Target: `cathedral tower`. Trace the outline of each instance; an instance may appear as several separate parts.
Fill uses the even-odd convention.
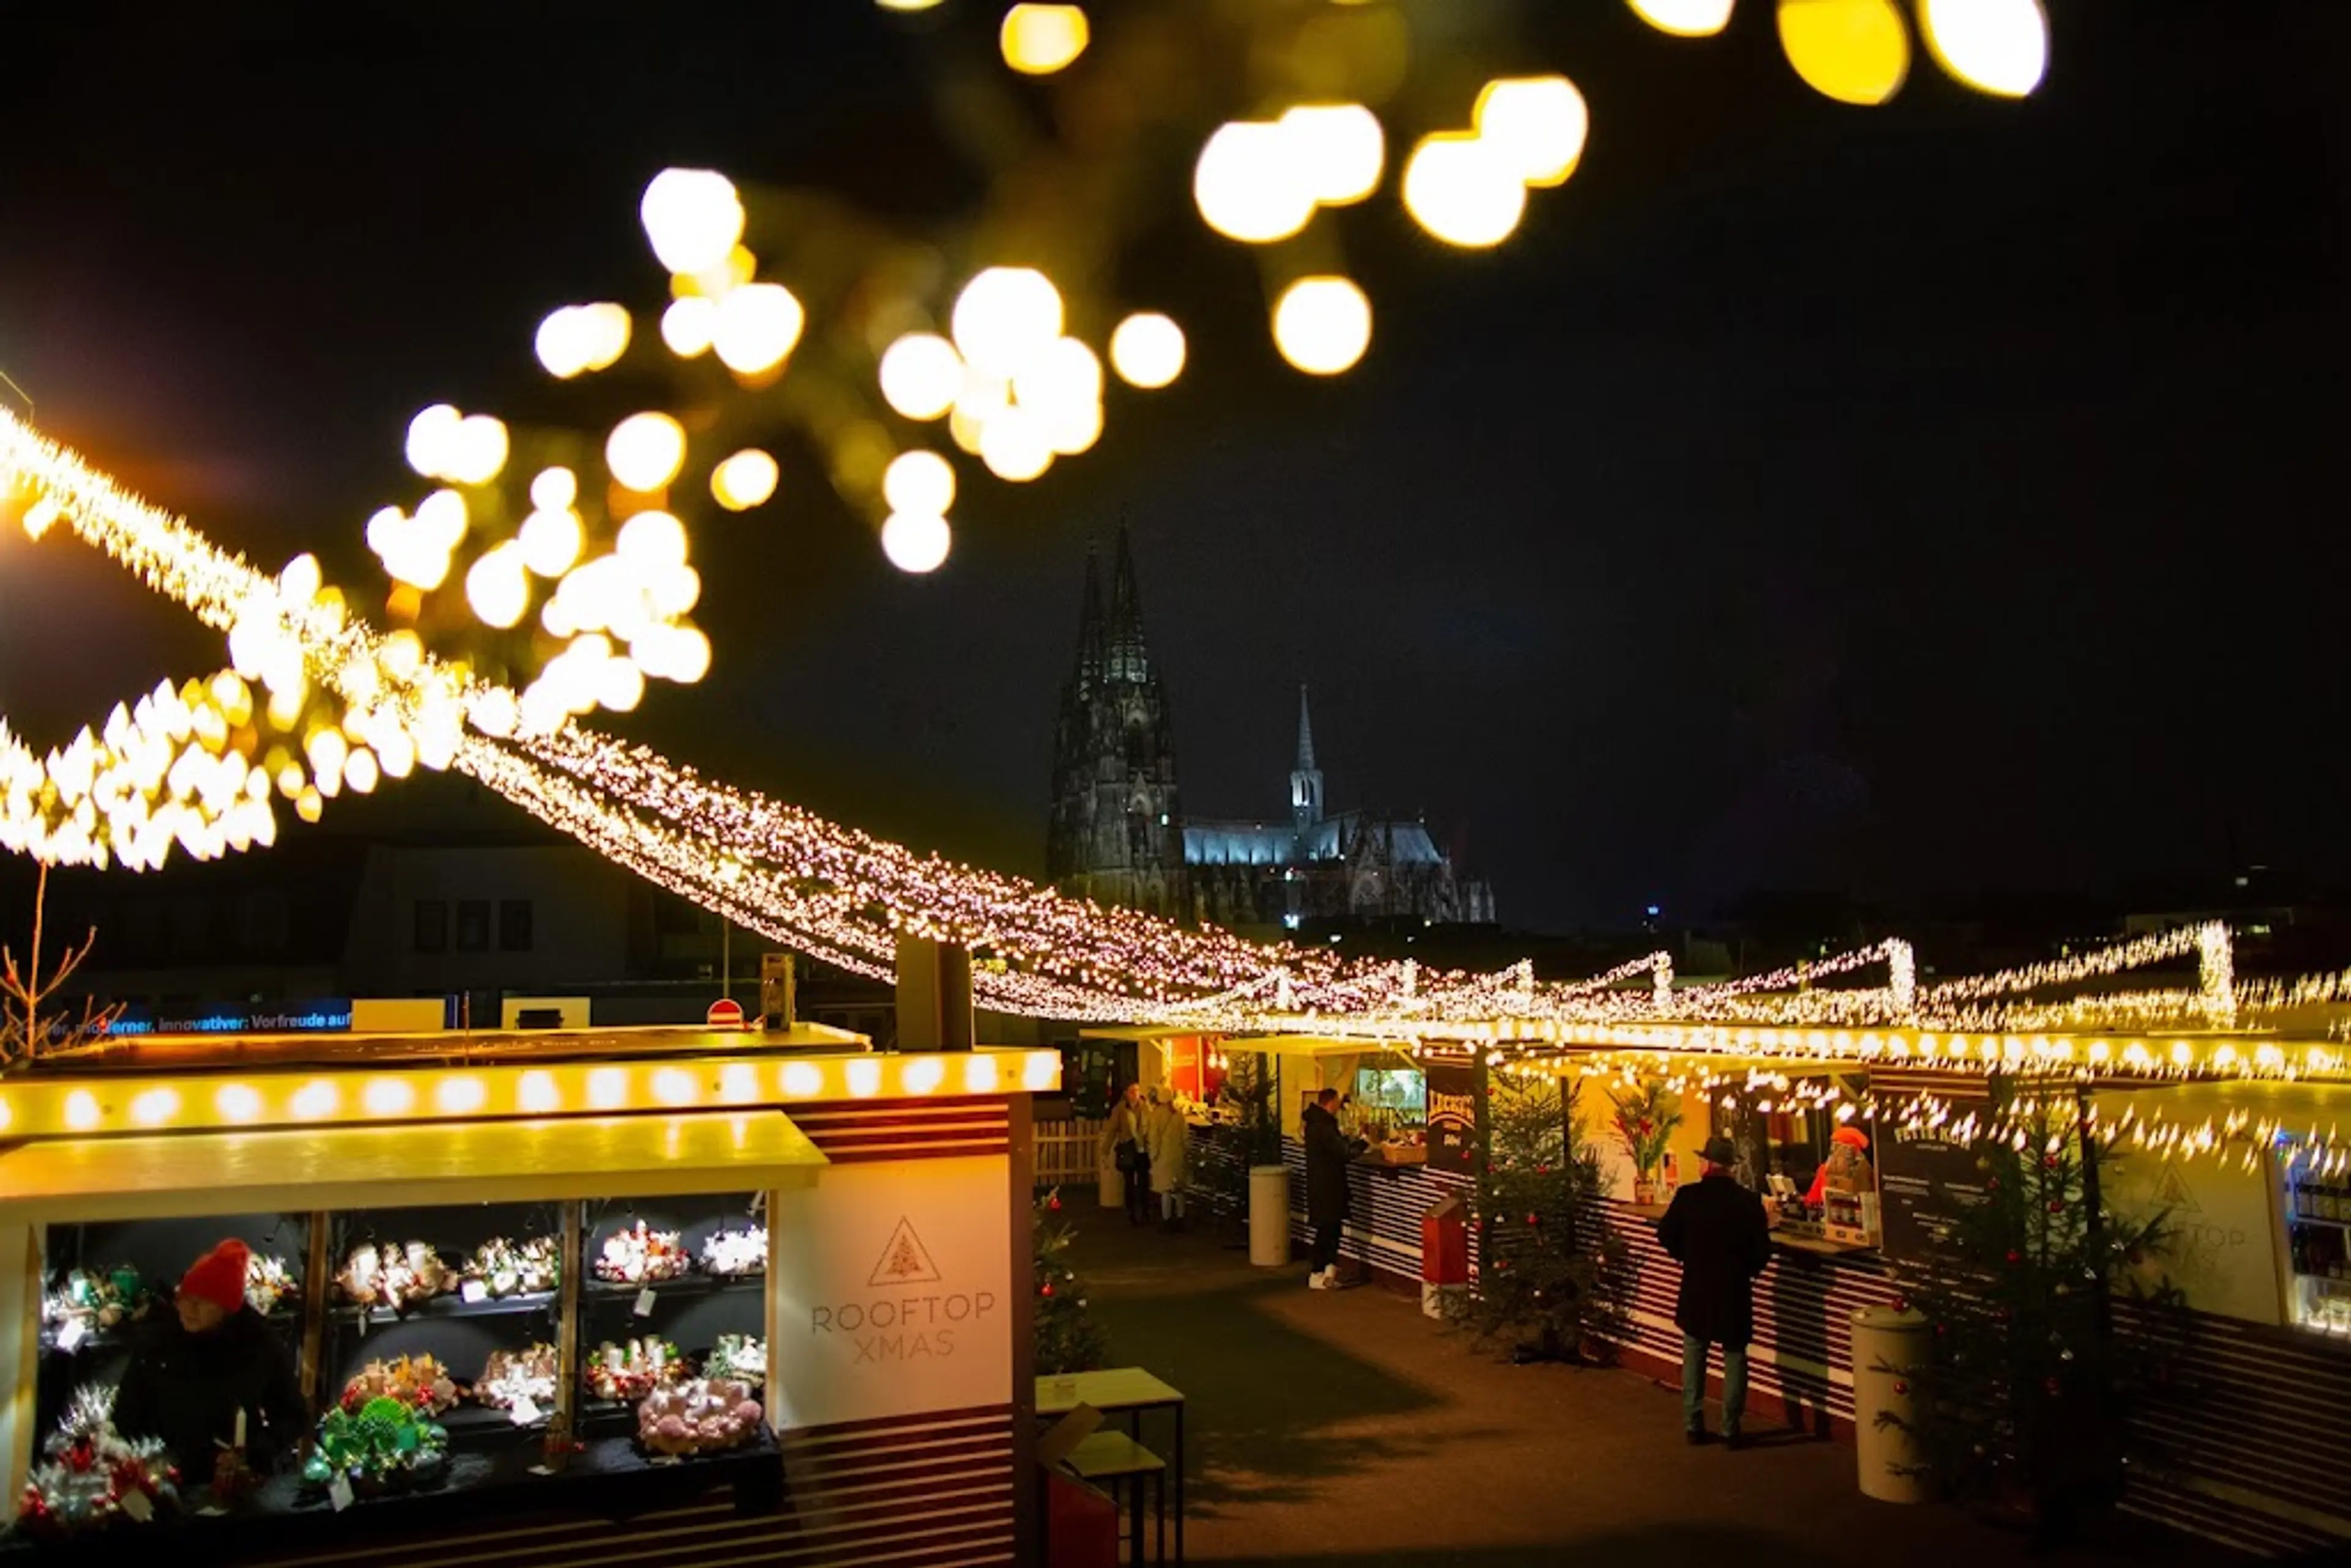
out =
[[[1306,687],[1302,683],[1300,689],[1298,754],[1296,765],[1290,776],[1290,799],[1294,827],[1302,841],[1309,830],[1322,820],[1324,812],[1323,779],[1315,761]]]
[[[1089,548],[1076,665],[1063,693],[1057,734],[1048,850],[1048,878],[1068,894],[1179,918],[1188,915],[1174,751],[1165,695],[1146,648],[1129,542],[1122,526],[1107,613],[1103,606],[1097,559]]]

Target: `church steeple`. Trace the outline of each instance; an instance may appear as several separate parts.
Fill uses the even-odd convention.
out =
[[[1077,679],[1088,685],[1102,678],[1104,663],[1104,634],[1103,613],[1096,547],[1089,540],[1087,550],[1079,645]]]
[[[1323,778],[1316,765],[1309,712],[1307,686],[1301,683],[1300,693],[1298,758],[1290,781],[1294,826],[1301,832],[1323,820]]]
[[[1146,682],[1151,678],[1150,664],[1143,632],[1142,617],[1127,531],[1123,522],[1119,533],[1105,650],[1104,674],[1113,681]]]

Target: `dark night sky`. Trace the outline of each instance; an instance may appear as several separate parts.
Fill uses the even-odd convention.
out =
[[[2022,106],[1966,96],[1922,60],[1893,107],[1863,113],[1819,101],[1782,64],[1760,0],[1720,42],[1675,44],[1602,0],[1548,5],[1516,64],[1567,69],[1594,110],[1586,163],[1497,257],[1433,254],[1385,207],[1347,218],[1357,267],[1382,314],[1373,355],[1343,382],[1310,383],[1274,364],[1246,262],[1191,234],[1182,186],[1166,193],[1193,298],[1235,302],[1196,319],[1194,367],[1157,402],[1114,401],[1103,444],[1017,494],[967,472],[955,559],[927,581],[894,573],[802,463],[776,507],[699,530],[718,668],[705,689],[659,692],[632,727],[683,758],[864,826],[1016,870],[1039,869],[1055,696],[1072,652],[1083,540],[1130,517],[1154,650],[1169,685],[1186,804],[1205,815],[1280,810],[1299,680],[1310,682],[1333,803],[1426,810],[1524,925],[1618,922],[1649,899],[1697,912],[1753,887],[1820,886],[1896,898],[1995,886],[2078,889],[2263,859],[2314,880],[2344,873],[2335,745],[2344,531],[2337,464],[2345,337],[2347,9],[2325,0],[2056,0],[2053,76]],[[435,399],[508,412],[543,393],[528,347],[538,315],[570,298],[643,299],[658,282],[633,220],[643,179],[665,162],[713,162],[746,183],[937,192],[917,68],[925,53],[856,0],[643,9],[377,5],[341,40],[300,40],[219,19],[131,25],[94,5],[25,25],[0,162],[0,364],[34,392],[43,423],[257,557],[317,548],[346,581],[373,582],[356,542],[368,510],[408,491],[398,446],[407,415]],[[158,678],[214,667],[218,644],[83,552],[0,538],[0,710],[43,741]]]

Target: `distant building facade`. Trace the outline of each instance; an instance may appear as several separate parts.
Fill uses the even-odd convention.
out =
[[[1489,886],[1458,873],[1424,821],[1329,810],[1315,753],[1305,690],[1301,688],[1298,755],[1290,778],[1288,816],[1279,821],[1189,820],[1181,810],[1166,694],[1146,652],[1130,547],[1122,530],[1107,612],[1093,556],[1087,562],[1077,660],[1061,701],[1048,836],[1048,876],[1066,893],[1196,923],[1296,928],[1309,920],[1416,919],[1437,924],[1488,924],[1496,917]]]

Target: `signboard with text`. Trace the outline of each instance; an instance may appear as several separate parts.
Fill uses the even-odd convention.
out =
[[[1880,1193],[1883,1253],[1891,1260],[1929,1260],[1947,1251],[1950,1234],[1959,1216],[1986,1196],[1976,1151],[1970,1144],[1949,1142],[1930,1133],[1907,1134],[1890,1128],[1878,1145],[1876,1168]]]
[[[1477,1117],[1475,1101],[1475,1069],[1471,1064],[1431,1061],[1426,1065],[1426,1164],[1427,1169],[1468,1175],[1473,1173],[1477,1144]]]
[[[778,1193],[772,1199],[770,1281],[777,1328],[770,1414],[778,1430],[1008,1403],[1011,1401],[1014,1307],[1008,1159],[991,1156],[832,1166],[816,1186]]]

